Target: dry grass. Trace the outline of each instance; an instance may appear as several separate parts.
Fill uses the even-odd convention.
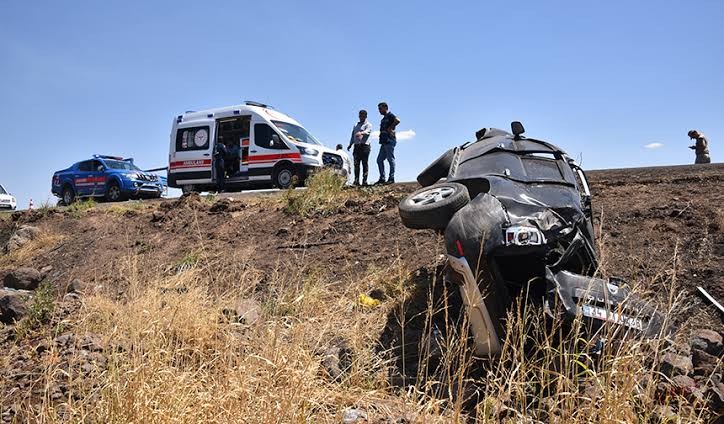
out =
[[[328,276],[302,263],[284,265],[266,274],[253,268],[241,251],[234,268],[224,268],[201,245],[152,281],[140,281],[137,270],[143,267],[142,256],[129,256],[118,266],[129,287],[120,299],[115,292],[86,297],[72,328],[76,334],[95,333],[104,337],[110,365],[92,374],[94,383],[71,390],[61,402],[47,399],[30,413],[37,421],[114,422],[339,422],[343,409],[354,406],[366,409],[371,419],[404,417],[416,422],[633,422],[654,422],[654,410],[670,405],[683,422],[706,422],[708,412],[704,406],[676,394],[660,397],[655,387],[668,379],[658,371],[657,358],[667,345],[663,337],[651,341],[631,336],[618,343],[609,343],[599,359],[588,354],[593,341],[586,340],[580,321],[564,338],[562,321],[546,319],[538,309],[522,308],[507,319],[507,336],[502,357],[494,362],[472,358],[465,325],[457,326],[446,301],[455,296],[432,296],[432,290],[448,289],[432,276],[430,291],[423,293],[428,308],[409,314],[414,289],[412,275],[401,262],[388,269],[371,269],[363,276]],[[338,338],[346,341],[354,354],[349,368],[338,383],[329,379],[320,367],[325,349]],[[241,298],[259,301],[260,319],[249,326],[228,321],[223,312]],[[392,382],[391,376],[403,372],[394,354],[415,362],[416,375],[407,375],[404,383]],[[51,354],[41,388],[67,370]],[[384,294],[378,307],[359,305],[358,296],[376,289]],[[422,320],[422,336],[416,347],[405,339],[413,320]],[[380,346],[382,329],[395,329],[402,336],[395,346]],[[667,310],[676,310],[681,300],[672,294]],[[666,290],[675,294],[675,271]],[[406,349],[423,353],[412,357]],[[553,329],[544,332],[546,321]]]
[[[0,267],[5,267],[10,266],[21,265],[29,263],[35,258],[40,256],[57,247],[65,238],[63,235],[41,231],[37,237],[18,249],[4,255],[0,255]]]

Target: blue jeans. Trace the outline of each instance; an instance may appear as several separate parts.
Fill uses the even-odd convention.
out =
[[[378,169],[379,167],[380,180],[385,180],[385,172],[384,161],[387,160],[389,164],[390,169],[389,176],[390,179],[394,179],[395,171],[395,160],[394,151],[396,142],[390,142],[392,143],[381,144],[379,153],[377,159]]]

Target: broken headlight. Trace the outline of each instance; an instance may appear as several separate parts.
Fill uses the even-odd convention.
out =
[[[541,231],[533,227],[517,226],[513,226],[505,229],[505,242],[507,246],[515,245],[519,246],[540,245],[544,244],[546,241]]]

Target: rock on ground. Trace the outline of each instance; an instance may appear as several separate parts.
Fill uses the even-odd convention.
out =
[[[42,279],[42,274],[37,269],[28,267],[21,267],[7,273],[4,278],[3,283],[5,287],[23,290],[33,290],[37,288]]]
[[[11,324],[15,321],[19,320],[25,316],[27,312],[27,308],[26,301],[29,296],[27,293],[13,290],[0,290],[0,322],[7,324]]]
[[[21,225],[10,238],[4,248],[5,252],[9,253],[20,248],[26,244],[30,241],[36,238],[40,233],[39,228],[33,226],[27,225]]]

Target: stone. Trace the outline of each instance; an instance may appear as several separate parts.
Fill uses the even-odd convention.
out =
[[[85,350],[92,352],[103,352],[102,340],[100,336],[92,333],[89,333],[82,336],[78,339],[78,347]]]
[[[40,233],[39,228],[33,226],[27,225],[21,225],[10,238],[7,243],[5,247],[5,252],[9,253],[22,247],[32,240],[36,239]]]
[[[322,368],[330,379],[335,382],[339,382],[343,380],[347,371],[351,368],[352,362],[352,351],[344,340],[340,339],[334,339],[323,353],[323,357],[321,362]]]
[[[346,408],[342,414],[342,424],[348,424],[368,422],[367,414],[365,410],[358,408]]]
[[[660,361],[661,371],[668,375],[689,375],[693,370],[693,366],[691,358],[670,352],[668,352],[661,357]]]
[[[69,284],[67,288],[67,293],[85,294],[89,294],[92,290],[92,286],[82,280],[76,278],[72,280]]]
[[[714,356],[698,348],[694,348],[692,351],[692,361],[694,368],[694,372],[699,375],[708,376],[714,373],[717,367],[718,359]]]
[[[259,318],[261,314],[261,308],[258,302],[252,299],[241,299],[236,302],[235,307],[236,318],[239,323],[246,325],[252,325],[258,322]]]
[[[70,334],[66,334],[58,336],[52,341],[60,348],[69,347],[75,343],[75,337],[74,335],[69,333]]]
[[[164,212],[157,210],[152,213],[151,222],[160,222],[164,220],[166,215],[165,214]]]
[[[15,321],[18,321],[24,317],[27,313],[27,307],[26,300],[27,296],[20,292],[7,290],[2,290],[0,293],[0,322],[7,324],[11,324]]]
[[[5,287],[23,290],[33,290],[38,287],[39,284],[42,279],[42,274],[36,269],[28,267],[20,267],[6,274],[3,281]]]
[[[715,356],[720,356],[724,353],[723,348],[724,347],[722,335],[713,330],[705,329],[702,329],[695,331],[692,337],[691,345]]]

